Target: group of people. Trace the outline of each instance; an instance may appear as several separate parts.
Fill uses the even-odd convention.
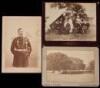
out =
[[[59,18],[50,25],[50,28],[57,33],[62,34],[78,33],[82,34],[87,33],[90,26],[89,22],[85,19],[81,19],[81,17],[79,15],[75,16],[74,16],[67,14],[68,15],[62,14]]]
[[[65,19],[64,26],[65,30],[67,30],[67,33],[79,33],[84,34],[82,33],[87,33],[88,30],[90,25],[89,24],[86,20],[82,19],[78,16],[77,17],[73,19],[74,18],[69,17],[69,19],[68,17],[66,21]]]

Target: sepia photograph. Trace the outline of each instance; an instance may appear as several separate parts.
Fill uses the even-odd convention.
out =
[[[45,16],[44,15],[45,24],[44,22],[45,37],[45,41],[96,41],[96,3],[77,3],[73,2],[75,3],[61,2],[45,2],[44,7],[45,8],[44,12]]]
[[[40,53],[41,49],[41,17],[37,16],[2,16],[2,73],[40,73],[41,71],[41,51]]]
[[[46,45],[43,49],[43,55],[42,59],[43,57],[42,66],[42,85],[45,86],[78,86],[85,87],[83,86],[91,87],[95,87],[99,86],[99,49],[96,47],[46,47]]]

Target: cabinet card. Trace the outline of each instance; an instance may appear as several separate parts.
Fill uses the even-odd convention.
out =
[[[37,16],[3,16],[2,19],[2,73],[35,73],[39,72],[40,74],[41,70],[41,51],[40,53],[41,49],[41,17]]]
[[[99,52],[97,47],[44,47],[43,50],[42,72],[42,82],[43,86],[92,86],[90,87],[94,86],[98,86],[99,84]]]
[[[97,31],[96,24],[96,3],[77,3],[73,2],[75,3],[61,2],[45,2],[45,7],[44,5],[45,11],[45,18],[44,16],[45,22],[44,26],[45,32],[45,40],[48,41],[96,41],[96,29]]]

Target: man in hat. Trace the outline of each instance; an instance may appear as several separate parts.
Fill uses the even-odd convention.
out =
[[[11,51],[14,56],[13,62],[13,66],[16,67],[27,67],[29,63],[29,58],[32,48],[31,50],[31,45],[28,38],[27,38],[23,36],[23,32],[22,28],[19,28],[18,31],[18,37],[15,38],[12,43],[11,47]]]

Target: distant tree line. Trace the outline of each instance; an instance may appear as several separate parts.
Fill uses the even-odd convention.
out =
[[[87,68],[85,68],[91,72],[94,72],[95,70],[95,61],[93,60],[91,61],[90,62]]]
[[[47,70],[51,71],[55,71],[68,70],[87,70],[94,71],[94,61],[91,61],[86,69],[86,65],[82,62],[84,61],[79,58],[70,57],[64,54],[59,52],[54,52],[56,53],[51,53],[47,55]]]

